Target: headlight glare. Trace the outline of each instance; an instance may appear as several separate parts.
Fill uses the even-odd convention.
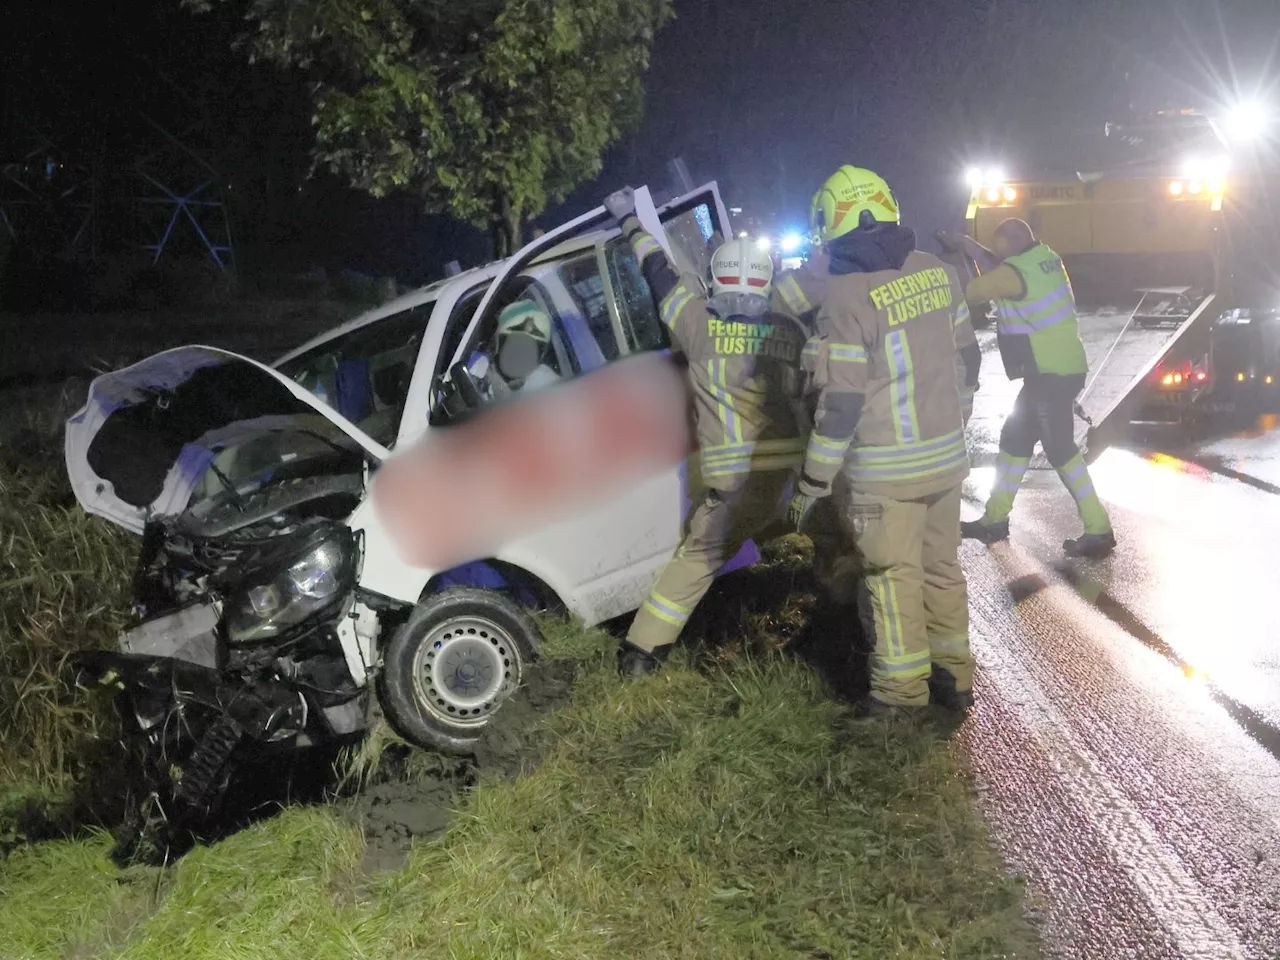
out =
[[[344,563],[344,552],[336,541],[326,541],[305,557],[289,568],[286,575],[293,592],[308,599],[329,600],[341,589],[340,576]]]
[[[305,621],[337,601],[353,586],[355,575],[355,553],[354,542],[349,533],[322,540],[269,582],[248,588],[230,603],[226,624],[228,639],[233,643],[250,643],[268,640]]]

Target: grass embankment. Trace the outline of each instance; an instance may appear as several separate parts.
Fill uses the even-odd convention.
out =
[[[36,820],[63,819],[85,795],[77,788],[90,778],[93,761],[114,729],[114,718],[104,705],[72,694],[58,676],[67,655],[86,646],[112,645],[129,609],[128,582],[138,544],[135,539],[80,510],[67,486],[56,439],[45,420],[32,422],[15,443],[0,445],[0,851],[17,837],[29,807],[47,808]]]
[[[540,763],[517,780],[483,775],[446,832],[415,842],[409,861],[394,872],[367,875],[362,833],[340,806],[292,808],[210,847],[198,848],[169,869],[112,867],[105,831],[18,846],[0,860],[0,960],[35,958],[230,958],[301,957],[616,958],[985,958],[1035,955],[1034,935],[1021,917],[1021,887],[1005,877],[970,801],[970,787],[947,740],[931,725],[852,724],[812,670],[776,650],[807,621],[811,601],[792,589],[808,561],[793,541],[705,614],[718,620],[708,632],[733,639],[715,658],[694,668],[681,656],[662,675],[623,685],[613,673],[612,637],[563,625],[552,628],[547,652],[580,661],[571,700],[539,721]],[[0,467],[0,528],[4,549],[0,619],[0,772],[10,799],[38,792],[64,799],[92,769],[89,759],[111,726],[94,704],[70,697],[53,682],[66,651],[115,638],[135,543],[73,507],[53,456],[43,467]]]
[[[571,702],[546,719],[552,743],[538,768],[516,780],[482,779],[445,835],[419,844],[401,871],[368,877],[360,872],[363,838],[331,808],[291,809],[212,847],[198,849],[166,872],[139,868],[120,873],[108,865],[109,838],[100,835],[21,848],[0,866],[0,957],[283,957],[722,957],[981,958],[1034,955],[1032,935],[1019,916],[1020,889],[1002,875],[947,744],[927,725],[849,724],[809,670],[790,661],[740,662],[704,674],[679,664],[663,675],[624,686],[610,672],[611,639],[593,633],[572,638],[585,663]]]

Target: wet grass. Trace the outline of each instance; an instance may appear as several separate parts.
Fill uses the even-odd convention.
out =
[[[48,438],[55,435],[46,419],[36,418],[20,429],[26,441],[0,447],[0,731],[0,850],[26,829],[25,822],[43,823],[64,818],[82,793],[79,788],[92,776],[100,746],[111,738],[115,727],[113,714],[101,703],[68,690],[60,675],[67,657],[78,648],[113,645],[129,608],[128,581],[137,547],[135,540],[103,521],[87,515],[77,507]]]
[[[443,836],[416,843],[410,861],[395,873],[363,874],[361,832],[332,807],[293,808],[210,847],[198,848],[168,870],[109,867],[104,836],[23,847],[0,864],[0,957],[47,958],[408,957],[645,958],[694,957],[990,958],[1036,956],[1034,935],[1021,916],[1022,888],[1005,876],[970,802],[970,787],[945,736],[932,723],[853,723],[811,670],[788,657],[724,655],[719,665],[694,670],[682,655],[662,674],[634,683],[620,683],[612,671],[613,637],[565,625],[551,638],[550,651],[581,660],[571,700],[544,720],[545,754],[536,769],[516,779],[482,777]]]

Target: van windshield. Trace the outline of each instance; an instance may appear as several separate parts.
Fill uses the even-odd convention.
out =
[[[378,443],[390,447],[396,439],[423,336],[436,301],[432,300],[330,339],[308,351],[279,364],[277,369],[351,421]]]

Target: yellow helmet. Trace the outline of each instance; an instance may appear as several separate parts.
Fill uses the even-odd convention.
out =
[[[900,223],[900,214],[896,200],[886,181],[872,170],[846,165],[835,172],[815,195],[811,207],[811,219],[814,230],[823,242],[831,241],[852,231],[862,224],[864,210],[876,223]]]

